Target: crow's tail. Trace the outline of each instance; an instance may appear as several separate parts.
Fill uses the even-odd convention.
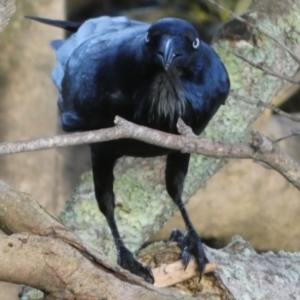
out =
[[[48,19],[37,17],[29,16],[25,16],[25,18],[31,19],[35,21],[36,21],[49,25],[61,28],[71,32],[76,32],[83,23],[84,22],[79,22],[65,21]]]

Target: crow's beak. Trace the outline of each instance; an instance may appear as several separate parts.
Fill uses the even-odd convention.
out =
[[[161,42],[160,46],[157,52],[156,53],[158,60],[161,64],[165,71],[169,71],[168,70],[173,61],[176,56],[174,52],[174,47],[173,43],[174,43],[171,37],[165,37]]]

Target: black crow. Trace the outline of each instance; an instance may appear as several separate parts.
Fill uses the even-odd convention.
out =
[[[58,104],[61,114],[61,128],[68,132],[106,128],[114,126],[114,117],[118,115],[135,123],[178,135],[176,124],[180,117],[199,136],[222,103],[223,105],[229,93],[230,83],[226,69],[215,51],[208,45],[202,41],[194,27],[188,22],[180,19],[172,18],[160,19],[151,25],[121,17],[99,17],[82,23],[59,21],[32,17],[32,19],[69,30],[74,33],[66,40],[57,40],[52,42],[52,46],[56,53],[57,64],[52,73],[53,80],[60,93]],[[182,249],[182,259],[187,266],[191,255],[195,256],[201,276],[208,261],[203,249],[202,243],[191,222],[182,201],[182,192],[185,177],[187,173],[190,155],[130,139],[121,139],[113,141],[91,144],[92,167],[96,198],[100,209],[106,218],[116,245],[119,265],[149,282],[154,282],[151,270],[135,260],[133,255],[125,246],[119,234],[114,217],[115,203],[113,189],[113,169],[117,159],[123,156],[149,157],[163,155],[167,155],[165,175],[167,192],[179,208],[188,231],[184,234],[175,229],[171,235],[171,239],[176,240]]]

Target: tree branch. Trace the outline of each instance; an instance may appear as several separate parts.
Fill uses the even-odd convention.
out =
[[[162,289],[157,289],[150,285],[143,287],[130,280],[132,276],[128,274],[128,281],[124,280],[121,275],[123,273],[109,273],[106,269],[102,269],[100,264],[96,264],[74,248],[58,239],[25,234],[15,234],[8,237],[0,237],[0,251],[5,254],[0,256],[0,280],[29,285],[47,292],[54,299],[128,299],[138,299],[140,295],[143,295],[143,299],[170,299],[171,296],[175,299],[185,299],[181,296],[173,292]]]
[[[235,158],[244,159],[251,158],[266,163],[281,174],[296,187],[300,190],[300,164],[283,151],[273,143],[268,138],[257,132],[252,132],[252,136],[253,140],[252,144],[242,143],[238,143],[234,144],[222,142],[212,142],[203,138],[199,138],[191,133],[191,130],[186,128],[182,123],[179,123],[180,129],[185,136],[174,135],[152,129],[134,124],[125,120],[120,117],[116,117],[115,122],[116,126],[112,128],[99,130],[38,139],[24,142],[6,143],[0,144],[0,154],[9,154],[27,151],[32,151],[67,146],[76,145],[84,143],[100,142],[124,138],[130,138],[167,148],[178,150],[184,153],[195,153],[217,158]]]
[[[35,235],[44,237],[57,239],[73,247],[84,255],[89,257],[100,265],[105,270],[110,273],[118,273],[118,277],[124,280],[144,285],[144,283],[139,277],[129,278],[132,274],[128,272],[116,265],[111,267],[104,254],[92,247],[67,228],[58,220],[41,207],[32,197],[24,193],[18,192],[12,189],[7,185],[0,181],[0,228],[7,233],[20,233],[27,232],[31,235]],[[198,275],[197,267],[195,262],[189,265],[187,272],[184,272],[184,268],[179,261],[175,264],[165,267],[165,269],[172,270],[176,269],[171,279],[166,271],[163,275],[159,268],[153,271],[157,287],[170,286],[181,280]],[[215,267],[213,264],[209,264],[206,269],[205,273],[214,271]],[[26,218],[23,217],[25,209]],[[13,281],[19,284],[19,280]],[[20,205],[20,200],[23,205]],[[28,284],[32,286],[36,285]]]
[[[247,103],[267,108],[275,112],[279,115],[281,115],[295,122],[300,122],[300,117],[292,115],[280,109],[276,106],[272,104],[265,103],[261,101],[260,100],[256,101],[249,100],[241,96],[237,95],[236,96],[236,97]]]
[[[213,296],[215,300],[244,299],[257,299],[256,293],[263,299],[285,299],[285,295],[298,295],[300,291],[298,279],[300,275],[300,270],[294,267],[300,263],[300,255],[283,253],[277,254],[269,253],[262,255],[257,254],[250,245],[237,236],[230,245],[221,250],[206,249],[209,259],[216,262],[218,267],[214,276],[204,276],[200,285],[198,277],[189,280],[186,284],[193,286],[194,293],[188,295],[182,284],[173,289],[159,289],[146,283],[140,278],[135,276],[115,265],[109,264],[101,252],[88,245],[49,214],[30,196],[14,190],[4,183],[0,181],[0,224],[7,230],[14,233],[10,236],[0,236],[0,280],[19,283],[27,284],[45,291],[48,299],[84,300],[89,299],[128,299],[133,300],[137,299],[150,300],[158,299],[167,300],[171,299],[180,300],[190,299],[189,295],[197,296],[196,299],[207,299]],[[175,265],[164,266],[165,263],[170,264],[169,259],[177,260],[180,255],[180,249],[173,244],[166,244],[160,243],[157,247],[153,247],[148,251],[151,253],[149,265],[155,263],[157,268],[154,273],[160,273],[164,278],[176,276],[176,272],[171,274],[168,269]],[[276,281],[276,289],[273,288]],[[188,270],[186,276],[189,277]]]
[[[245,57],[237,53],[235,53],[235,55],[252,66],[256,68],[261,70],[262,71],[266,74],[268,75],[277,77],[292,83],[300,85],[298,84],[300,84],[299,80],[296,80],[287,76],[285,76],[279,73],[275,72],[270,69],[265,67],[260,63],[256,63],[251,61]]]

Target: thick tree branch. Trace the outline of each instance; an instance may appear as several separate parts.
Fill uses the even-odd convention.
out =
[[[114,265],[109,266],[102,253],[83,242],[74,233],[67,229],[37,204],[35,200],[28,195],[14,190],[4,183],[0,181],[0,224],[14,234],[10,236],[0,236],[0,280],[27,284],[43,290],[47,293],[48,299],[75,299],[79,300],[92,299],[141,299],[146,300],[191,299],[183,291],[179,293],[175,290],[159,289],[144,282],[139,278]],[[263,299],[289,299],[288,295],[298,295],[300,291],[298,279],[300,275],[300,270],[294,267],[300,263],[300,256],[284,253],[276,254],[270,253],[262,255],[257,254],[250,245],[239,238],[235,238],[229,246],[221,250],[206,249],[211,261],[215,261],[218,267],[215,276],[204,277],[200,285],[198,278],[190,279],[189,284],[197,287],[193,295],[198,299],[219,299],[257,299],[257,293]],[[163,253],[169,253],[169,257],[177,259],[180,255],[180,251],[174,244],[168,245],[160,244],[159,248],[150,249],[152,262],[168,263],[169,258]],[[170,267],[160,266],[161,275]],[[19,216],[11,221],[11,215]],[[183,289],[181,284],[177,289]],[[276,281],[276,289],[273,288]],[[177,274],[172,272],[173,277]]]
[[[143,288],[154,295],[147,299],[155,299],[155,297],[164,297],[164,293],[154,296],[157,289],[117,265],[110,264],[105,255],[82,240],[39,205],[31,196],[14,190],[0,180],[0,228],[9,233],[15,233],[10,238],[0,238],[0,253],[4,252],[6,255],[0,256],[0,280],[26,284],[49,292],[54,297],[63,297],[71,300],[73,295],[81,299],[100,299],[98,293],[107,294],[108,299],[119,299],[122,288],[129,289],[129,284],[134,285],[135,289]],[[155,279],[158,287],[172,285],[182,280],[198,275],[196,264],[191,263],[186,273],[179,262],[164,269],[172,269],[177,266],[177,271],[170,276],[167,272],[162,272],[158,269],[154,270]],[[100,283],[111,288],[95,292]],[[137,291],[133,291],[127,294],[122,294],[132,300]],[[214,264],[209,264],[206,271],[211,273],[214,269]],[[84,288],[78,289],[84,283]],[[16,264],[11,264],[15,260]],[[39,278],[43,278],[42,283]]]
[[[145,287],[136,284],[132,281],[127,281],[121,280],[116,274],[110,273],[103,269],[74,248],[58,239],[27,234],[15,234],[8,237],[0,237],[0,251],[5,254],[0,256],[0,280],[29,285],[45,291],[50,294],[53,299],[111,299],[109,300],[117,299],[147,299],[170,299],[171,296],[175,299],[183,299],[185,298],[176,293],[161,289],[157,289],[151,286]]]

